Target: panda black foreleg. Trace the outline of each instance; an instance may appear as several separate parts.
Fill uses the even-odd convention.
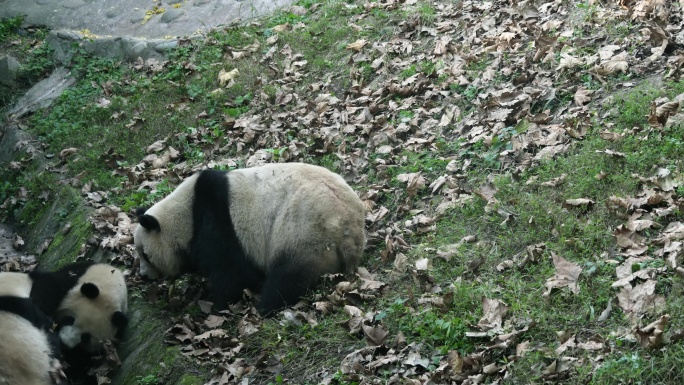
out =
[[[245,259],[234,259],[230,262],[224,261],[220,268],[215,267],[208,272],[211,288],[211,299],[217,309],[226,309],[228,304],[236,303],[242,299],[245,287],[255,291],[260,287],[264,279],[264,275],[252,264]]]
[[[216,270],[210,274],[211,295],[209,296],[217,309],[226,309],[228,304],[232,304],[237,302],[241,299],[245,285],[238,275],[234,273],[228,273]]]
[[[261,290],[261,298],[256,307],[260,314],[265,317],[273,316],[279,310],[285,307],[295,305],[319,276],[318,272],[293,264],[287,255],[283,255],[277,261],[269,270]]]

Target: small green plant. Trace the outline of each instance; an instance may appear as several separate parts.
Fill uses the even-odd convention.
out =
[[[282,375],[276,375],[275,380],[275,382],[269,382],[269,384],[267,385],[279,385],[284,383],[284,379],[283,379]]]
[[[224,109],[224,114],[228,116],[236,118],[246,112],[250,109],[249,105],[252,99],[252,93],[248,93],[237,97],[234,100],[233,106]]]
[[[39,78],[49,73],[55,67],[55,63],[53,59],[52,51],[46,42],[43,43],[31,51],[29,55],[23,63],[22,62],[21,73],[23,78]]]
[[[15,189],[11,183],[9,181],[5,180],[4,182],[0,183],[0,204],[2,203],[14,193]]]
[[[440,352],[440,354],[446,354],[451,350],[457,350],[461,352],[470,352],[473,348],[472,342],[464,335],[468,330],[467,321],[450,312],[442,314],[433,309],[426,309],[416,312],[414,312],[404,305],[407,300],[399,298],[384,312],[378,313],[378,319],[387,318],[395,322],[399,321],[399,328],[408,338],[413,337],[417,340],[423,341],[429,344]]]
[[[371,65],[368,63],[362,63],[360,67],[360,73],[364,80],[368,81],[371,79],[375,72]]]
[[[17,16],[12,18],[8,18],[0,20],[0,43],[3,42],[17,30],[21,25],[23,21],[24,17],[22,16]]]
[[[273,160],[277,162],[285,151],[287,151],[287,147],[282,147],[284,148],[270,148],[262,150],[268,153],[271,153],[272,155]]]
[[[460,95],[468,102],[472,102],[476,98],[478,93],[481,92],[479,88],[475,86],[471,86],[465,87],[455,83],[449,85],[450,90]]]
[[[137,376],[136,379],[138,385],[158,385],[160,382],[156,374],[148,374],[150,375],[142,376]]]
[[[124,212],[128,211],[137,207],[148,207],[155,203],[173,191],[173,190],[168,181],[165,179],[158,184],[157,184],[154,191],[149,193],[145,190],[133,191],[129,196],[124,198],[121,207]]]
[[[413,111],[407,110],[401,110],[398,115],[401,121],[404,122],[411,120],[415,115]]]
[[[414,75],[418,72],[415,65],[411,65],[399,73],[399,78],[402,79],[406,79]]]
[[[436,65],[434,62],[430,61],[423,61],[420,66],[422,71],[425,75],[429,77],[433,75],[436,71]]]
[[[430,24],[435,21],[436,15],[436,11],[434,7],[429,3],[421,3],[418,8],[418,11],[420,15],[421,19],[421,21],[425,24]]]

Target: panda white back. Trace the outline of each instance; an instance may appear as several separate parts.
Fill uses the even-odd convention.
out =
[[[29,321],[18,315],[10,312],[0,311],[0,330],[3,330],[3,336],[0,340],[0,384],[5,385],[51,385],[52,381],[50,377],[51,363],[51,350],[46,333],[35,327]]]
[[[12,272],[0,272],[0,296],[13,296],[23,298],[29,298],[32,286],[32,280],[26,273]]]
[[[364,207],[355,192],[349,187],[341,176],[321,167],[302,163],[270,164],[259,167],[235,170],[228,174],[230,186],[229,207],[236,234],[247,254],[263,271],[267,271],[281,250],[300,250],[308,248],[319,249],[317,244],[307,245],[311,241],[329,240],[330,244],[319,253],[304,254],[305,259],[297,261],[302,265],[323,263],[329,265],[322,270],[336,271],[338,259],[335,253],[339,245],[333,244],[337,237],[331,237],[330,234],[342,234],[350,229],[363,229]],[[365,246],[365,238],[362,230],[355,245],[348,245],[349,254],[359,259],[347,261],[349,266],[356,267]],[[327,258],[325,251],[332,251]],[[326,202],[317,206],[316,202]]]

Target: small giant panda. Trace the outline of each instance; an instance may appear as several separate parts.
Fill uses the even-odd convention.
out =
[[[339,175],[321,167],[299,163],[284,163],[230,171],[203,170],[186,179],[168,196],[148,209],[138,208],[137,213],[139,223],[134,235],[134,241],[140,260],[140,275],[151,278],[175,276],[184,271],[195,271],[209,278],[213,302],[221,308],[240,299],[245,288],[262,292],[257,308],[262,315],[267,316],[288,305],[293,305],[320,276],[329,273],[350,272],[359,264],[365,245],[364,222],[365,210],[361,200]]]
[[[0,310],[0,327],[3,332],[3,336],[0,340],[0,384],[49,385],[53,384],[50,373],[53,367],[54,353],[45,330],[35,326],[31,321],[11,311]]]
[[[116,268],[107,264],[84,262],[71,264],[53,272],[45,271],[35,271],[28,273],[0,273],[0,295],[22,298],[30,298],[31,302],[42,312],[56,321],[60,340],[63,347],[67,349],[77,348],[87,353],[95,353],[101,347],[101,343],[106,339],[120,338],[128,322],[126,314],[127,308],[127,291],[123,274]]]
[[[53,316],[58,326],[59,338],[64,348],[82,350],[86,353],[95,353],[100,349],[105,339],[120,338],[128,322],[127,313],[127,291],[123,274],[116,268],[108,264],[84,262],[71,264],[54,272],[42,271],[34,271],[28,274],[32,282],[30,298],[37,306],[47,314]]]
[[[5,272],[0,274],[0,328],[3,332],[3,336],[0,340],[0,384],[8,384],[49,385],[53,383],[51,373],[60,367],[59,363],[60,351],[59,340],[50,330],[52,323],[51,318],[38,309],[29,298],[31,281],[27,274]]]

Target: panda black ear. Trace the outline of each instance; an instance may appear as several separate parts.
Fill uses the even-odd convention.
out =
[[[99,289],[95,284],[91,283],[83,283],[81,287],[81,293],[86,297],[90,299],[96,299],[99,294]]]
[[[154,216],[148,215],[143,213],[142,215],[138,215],[138,220],[141,225],[146,229],[150,231],[160,231],[160,225],[158,221]]]
[[[111,320],[112,324],[117,328],[116,338],[121,338],[123,334],[123,330],[127,327],[128,323],[128,319],[126,315],[122,312],[120,311],[116,311],[112,316]]]

